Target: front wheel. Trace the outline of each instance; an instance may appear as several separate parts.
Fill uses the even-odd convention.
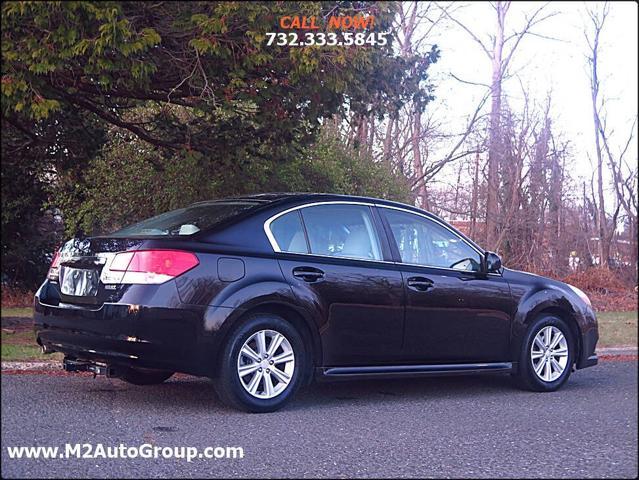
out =
[[[564,320],[555,316],[549,315],[538,318],[531,324],[524,339],[519,360],[519,370],[516,376],[516,383],[522,388],[534,391],[554,391],[561,387],[569,378],[574,360],[574,340],[572,332]]]
[[[219,371],[219,378],[215,379],[215,387],[221,400],[230,406],[246,411],[259,413],[277,410],[290,400],[303,381],[307,359],[302,337],[292,325],[279,316],[268,314],[258,314],[247,319],[232,333],[223,350]]]

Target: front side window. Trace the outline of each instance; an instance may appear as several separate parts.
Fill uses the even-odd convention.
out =
[[[403,263],[452,269],[466,271],[480,271],[481,265],[481,258],[478,252],[469,245],[461,238],[443,226],[426,218],[411,213],[388,209],[382,209],[389,223]]]
[[[311,253],[320,255],[370,260],[382,260],[382,254],[370,207],[361,205],[326,204],[302,208],[301,212],[308,236]]]

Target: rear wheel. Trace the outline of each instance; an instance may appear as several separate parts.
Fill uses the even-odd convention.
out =
[[[574,360],[574,338],[571,330],[564,320],[551,314],[539,318],[530,325],[523,343],[519,361],[519,370],[516,376],[516,380],[519,386],[526,389],[536,391],[554,391],[561,387],[569,378]]]
[[[128,383],[141,386],[146,385],[153,385],[162,383],[172,376],[174,372],[158,370],[131,368],[127,368],[120,374],[119,378]]]
[[[219,375],[215,382],[215,387],[221,400],[229,406],[251,412],[269,412],[279,409],[292,398],[302,382],[307,363],[306,352],[301,336],[291,324],[278,316],[270,314],[260,314],[249,317],[233,332],[226,344],[222,353]]]

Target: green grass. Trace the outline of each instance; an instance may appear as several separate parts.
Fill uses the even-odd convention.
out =
[[[31,317],[33,314],[33,309],[30,307],[3,307],[0,309],[0,313],[2,317]]]
[[[40,353],[40,349],[34,346],[6,344],[2,344],[2,348],[1,355],[2,361],[27,361],[42,360],[45,358]]]
[[[2,361],[15,361],[36,359],[41,356],[39,346],[36,344],[34,334],[31,329],[25,330],[3,329],[1,335],[1,355]]]
[[[637,346],[638,311],[628,312],[599,312],[597,316],[599,323],[599,330],[600,338],[597,347],[628,346]],[[21,327],[13,328],[2,329],[1,340],[1,361],[28,361],[61,360],[62,354],[42,355],[39,347],[35,341],[33,329]],[[31,308],[2,308],[2,316],[20,316],[29,317],[32,313]]]
[[[637,346],[638,311],[630,311],[628,312],[601,312],[597,313],[597,317],[599,324],[599,332],[600,338],[598,343],[598,347],[624,346]]]
[[[1,335],[1,357],[2,361],[37,361],[58,360],[62,359],[62,354],[43,355],[39,347],[36,342],[34,332],[30,329],[3,329]]]

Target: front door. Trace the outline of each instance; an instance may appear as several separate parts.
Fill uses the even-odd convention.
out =
[[[308,206],[289,212],[272,221],[269,227],[280,251],[279,262],[284,275],[302,305],[307,306],[308,312],[319,312],[318,318],[323,354],[323,366],[363,366],[396,363],[401,355],[403,339],[404,293],[401,274],[389,260],[390,252],[384,236],[380,234],[380,222],[370,204],[326,203]]]
[[[482,271],[482,255],[478,250],[452,230],[430,218],[403,210],[379,208],[388,223],[398,258],[406,296],[406,307],[404,349],[405,359],[413,363],[464,363],[509,361],[509,352],[511,319],[515,306],[511,297],[508,283],[498,274],[487,274]]]

